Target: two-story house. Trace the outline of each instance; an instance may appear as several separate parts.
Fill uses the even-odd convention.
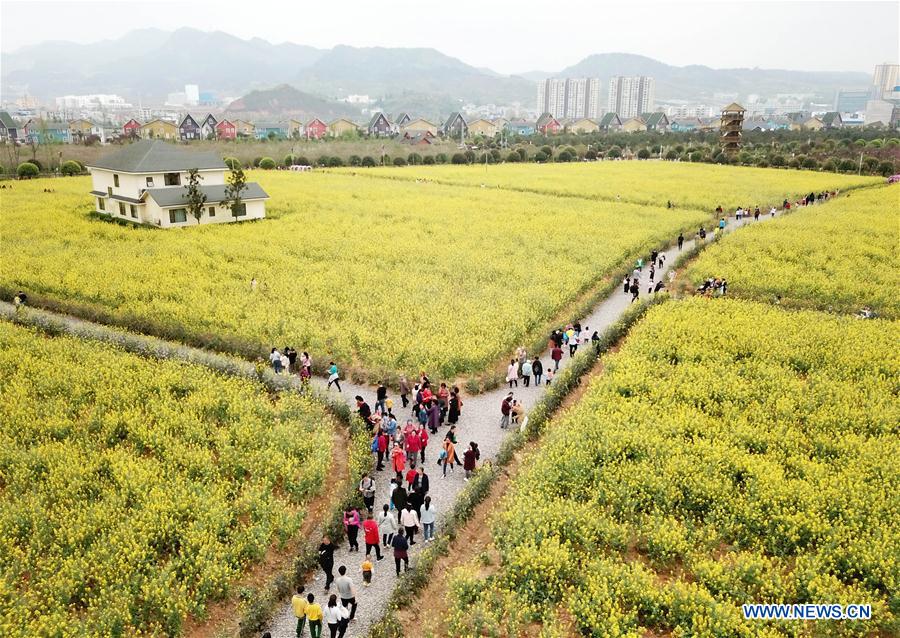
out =
[[[265,202],[269,197],[257,183],[248,183],[242,193],[240,206],[234,209],[228,197],[226,176],[228,169],[222,159],[214,152],[196,152],[159,140],[145,140],[130,144],[104,156],[87,167],[92,177],[96,212],[139,224],[151,225],[165,228],[198,224],[198,220],[189,211],[187,194],[188,174],[190,169],[197,169],[201,179],[200,189],[206,198],[199,224],[222,223],[265,218]]]

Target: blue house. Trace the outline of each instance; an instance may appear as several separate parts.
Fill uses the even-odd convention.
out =
[[[507,133],[525,136],[535,135],[536,127],[536,123],[531,121],[519,120],[512,120],[506,124]]]
[[[260,122],[255,124],[255,137],[260,140],[269,138],[272,133],[276,139],[287,139],[289,136],[289,132],[285,123],[271,122]]]
[[[71,143],[71,133],[67,122],[59,122],[39,120],[29,120],[25,126],[25,130],[26,138],[30,141],[46,144],[53,143]]]
[[[693,132],[699,130],[701,126],[700,118],[692,117],[686,118],[675,118],[670,125],[670,130],[674,132]]]

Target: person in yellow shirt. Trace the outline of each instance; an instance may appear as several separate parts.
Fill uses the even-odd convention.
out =
[[[309,623],[310,634],[311,638],[321,638],[322,628],[322,620],[323,616],[321,606],[314,602],[315,598],[311,592],[307,597],[307,603],[305,611],[305,616]]]
[[[362,571],[364,584],[367,588],[370,585],[372,577],[373,564],[367,556],[362,564]]]
[[[304,586],[299,586],[296,591],[296,594],[292,596],[291,603],[293,612],[297,620],[296,633],[297,638],[301,638],[306,620],[307,601],[303,594],[304,590]]]

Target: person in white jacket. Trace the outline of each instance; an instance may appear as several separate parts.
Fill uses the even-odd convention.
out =
[[[330,634],[330,638],[343,638],[346,632],[349,622],[350,611],[338,600],[337,595],[333,594],[329,598],[328,602],[323,611],[323,619],[329,628]]]
[[[397,531],[397,522],[392,513],[390,512],[389,505],[385,504],[383,507],[383,511],[379,514],[377,522],[382,538],[382,543],[385,548],[390,546],[392,538]]]
[[[414,537],[419,525],[419,519],[416,511],[412,509],[412,505],[408,502],[400,516],[400,523],[404,528],[406,538],[410,545],[415,545]]]
[[[421,511],[421,517],[420,521],[423,527],[423,538],[426,543],[433,540],[434,536],[434,526],[436,519],[436,508],[432,505],[430,496],[426,496]]]

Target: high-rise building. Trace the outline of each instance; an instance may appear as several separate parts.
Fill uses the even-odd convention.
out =
[[[654,108],[654,78],[645,76],[615,76],[610,79],[609,88],[607,111],[615,113],[622,119],[634,117],[643,113],[652,112]]]
[[[195,105],[199,104],[200,100],[199,91],[199,86],[195,84],[188,84],[184,86],[184,91],[186,98],[186,104],[191,105]]]
[[[895,87],[900,86],[900,64],[886,64],[876,65],[873,80],[875,94],[874,99],[888,98],[894,91]]]
[[[557,118],[598,118],[600,114],[600,78],[552,78],[538,82],[537,93],[537,112],[542,113],[549,113]]]
[[[843,113],[861,113],[865,111],[867,102],[872,98],[872,90],[838,90],[836,96],[834,110]]]

